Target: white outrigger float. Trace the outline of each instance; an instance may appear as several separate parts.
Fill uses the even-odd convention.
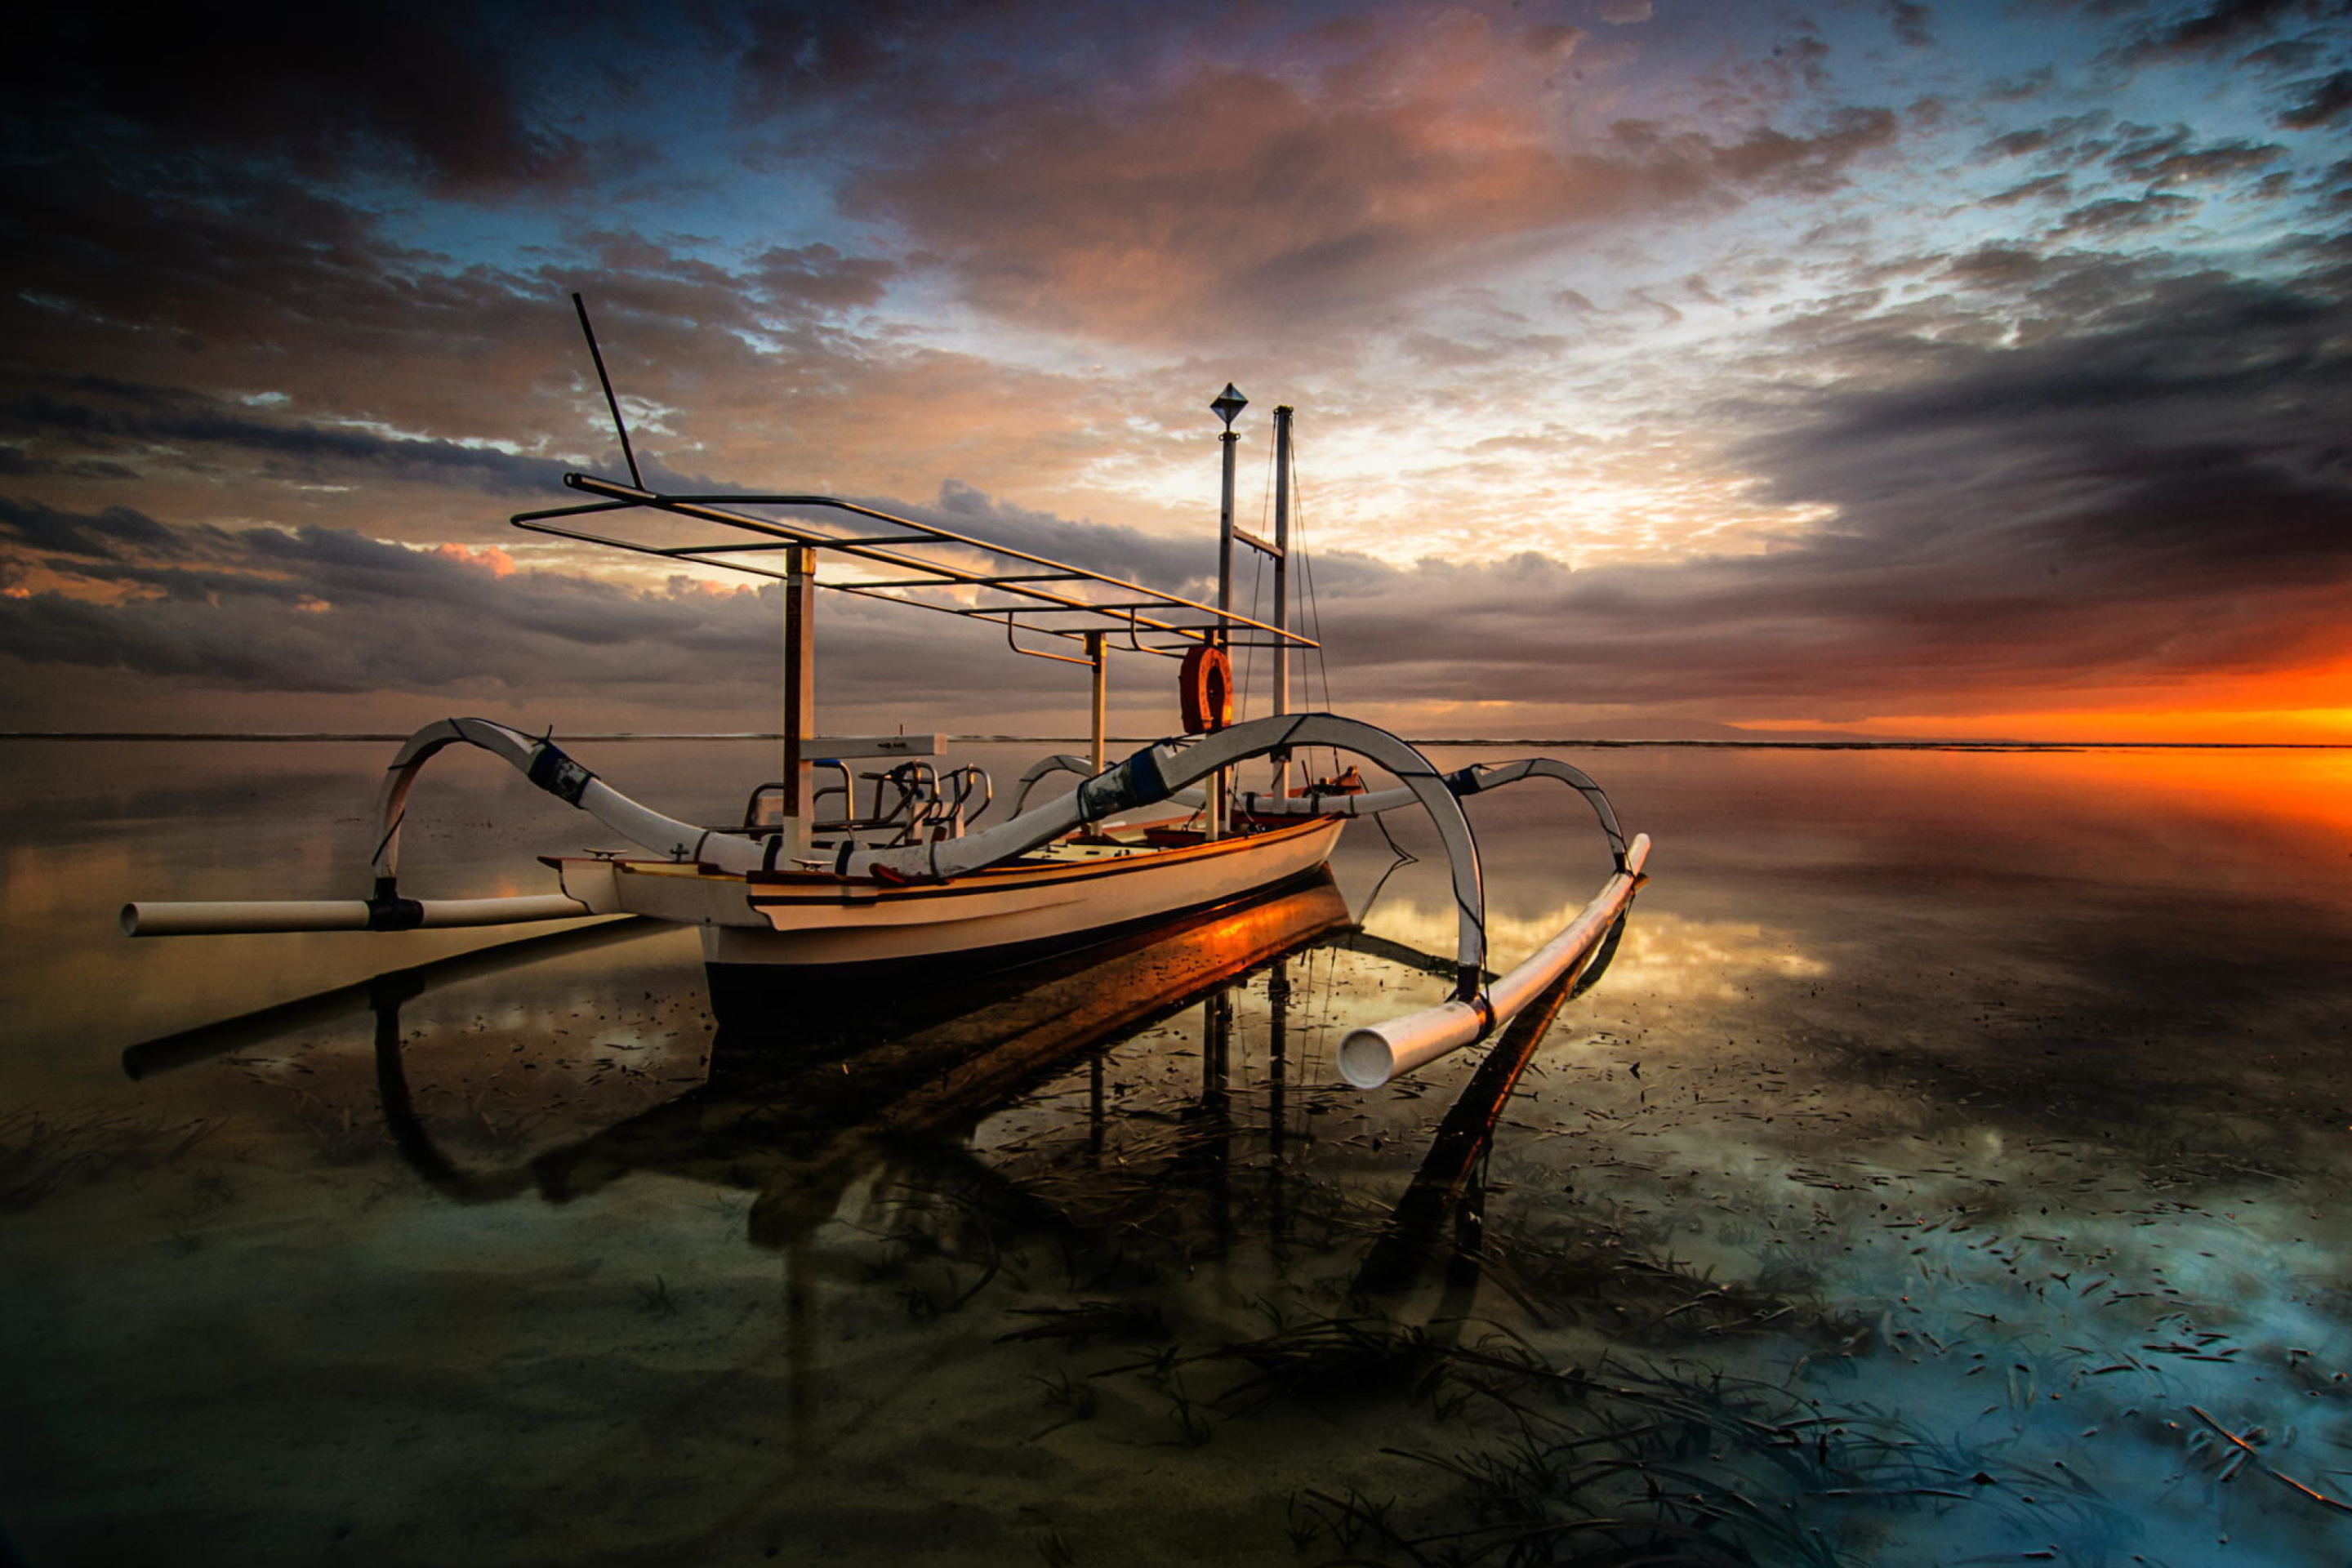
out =
[[[1648,837],[1626,839],[1601,787],[1568,763],[1540,758],[1443,773],[1411,744],[1372,725],[1330,713],[1288,711],[1291,658],[1318,645],[1287,623],[1289,408],[1277,408],[1274,538],[1263,541],[1234,526],[1234,418],[1245,402],[1230,385],[1211,406],[1224,420],[1219,593],[1213,605],[825,495],[665,495],[645,488],[622,428],[632,483],[574,473],[565,482],[593,500],[512,519],[529,531],[780,580],[784,594],[785,672],[781,778],[754,791],[742,822],[715,827],[677,820],[622,795],[547,739],[475,717],[443,719],[404,743],[385,776],[373,896],[347,900],[126,904],[121,925],[131,936],[496,925],[628,913],[698,927],[712,978],[749,969],[849,985],[861,963],[981,959],[1080,943],[1268,889],[1322,869],[1347,819],[1413,806],[1427,812],[1445,845],[1458,913],[1454,995],[1435,1008],[1348,1035],[1338,1055],[1342,1077],[1368,1088],[1488,1035],[1591,958],[1642,881]],[[938,736],[829,738],[814,733],[814,599],[818,587],[1002,624],[1013,651],[1088,666],[1092,678],[1092,756],[1052,756],[1031,771],[1008,820],[980,827],[992,790],[977,768],[937,772]],[[547,858],[561,891],[531,897],[441,900],[407,898],[396,880],[400,834],[412,785],[429,759],[456,743],[487,750],[644,852]],[[1574,921],[1518,967],[1488,983],[1481,863],[1461,798],[1534,776],[1565,783],[1589,799],[1614,853],[1615,869]],[[1106,765],[1106,658],[1115,648],[1182,659],[1187,731]],[[1386,790],[1290,784],[1293,752],[1310,746],[1350,752],[1400,781]],[[1272,713],[1230,723],[1231,647],[1273,649]],[[1272,558],[1276,610],[1265,623],[1233,611],[1235,544]],[[1030,785],[1056,769],[1085,775],[1071,794],[1024,810]],[[1237,790],[1233,770],[1257,757],[1274,762],[1267,790]],[[589,531],[583,520],[637,525],[635,535]],[[895,758],[887,772],[858,774],[850,763]],[[718,533],[676,539],[680,524]]]

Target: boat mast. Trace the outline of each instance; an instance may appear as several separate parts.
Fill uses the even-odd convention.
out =
[[[1107,768],[1107,665],[1104,632],[1086,633],[1085,646],[1091,667],[1090,732],[1091,738],[1091,765],[1097,774]]]
[[[1275,408],[1276,467],[1274,510],[1273,626],[1276,629],[1271,712],[1277,714],[1289,712],[1291,647],[1286,636],[1288,626],[1288,569],[1291,448],[1293,407],[1286,405]],[[1287,749],[1275,752],[1273,792],[1278,800],[1287,797],[1292,761]]]
[[[1234,500],[1237,434],[1232,428],[1233,420],[1246,405],[1246,399],[1231,382],[1210,405],[1225,426],[1220,437],[1222,461],[1218,599],[1218,625],[1212,637],[1221,652],[1228,648],[1234,592]],[[1222,769],[1208,782],[1206,835],[1213,840],[1225,837],[1229,815],[1229,779]]]
[[[784,582],[782,718],[782,811],[785,857],[797,858],[809,853],[814,816],[808,743],[814,736],[814,627],[816,577],[815,550],[804,545],[793,545],[786,550],[787,570]]]

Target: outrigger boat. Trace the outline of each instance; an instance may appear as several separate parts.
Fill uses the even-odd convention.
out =
[[[1084,943],[1265,891],[1322,869],[1347,819],[1414,806],[1427,812],[1446,848],[1458,915],[1454,996],[1437,1007],[1348,1035],[1338,1056],[1342,1077],[1367,1088],[1490,1034],[1593,956],[1640,885],[1649,839],[1625,837],[1601,788],[1572,765],[1542,757],[1443,773],[1413,746],[1381,728],[1337,714],[1290,710],[1291,661],[1320,645],[1289,625],[1291,409],[1276,408],[1273,538],[1234,526],[1234,417],[1247,403],[1231,384],[1210,405],[1223,422],[1219,591],[1212,605],[831,496],[662,494],[645,486],[583,308],[580,314],[619,433],[631,482],[572,472],[565,483],[592,500],[511,519],[525,531],[771,578],[782,584],[785,652],[780,777],[753,790],[741,822],[712,826],[676,819],[620,794],[547,738],[478,718],[446,718],[418,730],[397,752],[383,784],[373,895],[359,900],[126,904],[122,927],[131,936],[497,925],[622,913],[698,927],[714,990],[751,971],[849,985],[859,964],[992,959]],[[977,767],[939,769],[940,736],[824,737],[814,731],[814,595],[819,588],[1000,624],[1013,652],[1087,666],[1091,675],[1091,755],[1049,757],[1029,771],[1007,819],[982,827],[993,787]],[[559,892],[504,899],[413,900],[398,887],[398,844],[413,784],[428,760],[459,743],[490,752],[642,851],[548,858]],[[1588,799],[1613,851],[1614,871],[1573,921],[1515,970],[1488,982],[1482,870],[1462,798],[1538,776],[1563,782]],[[1106,658],[1114,649],[1180,660],[1184,732],[1108,763]],[[1352,779],[1292,787],[1294,754],[1311,746],[1352,753],[1399,781],[1369,793]],[[1234,723],[1230,648],[1272,650],[1272,712]],[[1273,563],[1275,610],[1265,622],[1234,610],[1235,547],[1259,551]],[[1030,807],[1033,786],[1056,770],[1083,775],[1069,795]],[[1236,766],[1260,757],[1274,763],[1266,789],[1236,788]]]

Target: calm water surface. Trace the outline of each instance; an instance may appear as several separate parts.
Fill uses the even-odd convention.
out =
[[[1578,755],[1656,844],[1652,880],[1599,984],[1510,1043],[1533,1053],[1485,1149],[1448,1132],[1492,1088],[1472,1052],[1371,1095],[1338,1088],[1331,1055],[1347,1027],[1437,1000],[1453,927],[1441,857],[1419,823],[1353,826],[1327,886],[999,983],[763,997],[714,1019],[691,933],[610,925],[483,952],[488,932],[126,941],[112,918],[125,898],[349,896],[362,887],[381,745],[16,743],[0,747],[0,1527],[26,1563],[2345,1563],[2352,1560],[2352,1306],[2342,1265],[2352,1216],[2352,758],[2330,752],[1951,753],[1610,750]],[[427,895],[540,890],[534,855],[602,845],[602,831],[481,757],[428,774],[408,833],[404,884]],[[1606,853],[1568,792],[1533,784],[1476,801],[1498,962],[1516,963],[1599,885]],[[762,770],[763,747],[730,743],[581,744],[584,762],[677,815],[728,818]],[[156,1050],[125,1047],[320,992],[313,1006]],[[982,750],[1003,780],[1026,755]]]

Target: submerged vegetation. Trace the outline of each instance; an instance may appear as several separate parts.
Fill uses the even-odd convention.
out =
[[[32,1107],[0,1114],[0,1214],[20,1213],[34,1208],[66,1187],[97,1183],[110,1176],[174,1165],[219,1131],[222,1122],[206,1118],[178,1121],[166,1118],[100,1110],[61,1117]]]

